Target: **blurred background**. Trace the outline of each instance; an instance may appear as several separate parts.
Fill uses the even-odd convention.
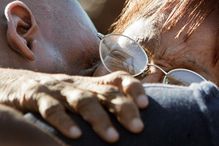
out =
[[[107,34],[110,26],[116,19],[119,15],[122,10],[123,6],[124,6],[125,0],[78,0],[81,4],[82,6],[88,14],[95,25],[98,31],[104,34]]]

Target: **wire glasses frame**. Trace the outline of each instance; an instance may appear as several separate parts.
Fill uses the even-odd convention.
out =
[[[191,84],[191,83],[204,81],[206,80],[204,77],[197,73],[193,71],[188,69],[180,68],[174,69],[167,72],[164,70],[159,66],[155,64],[150,64],[148,58],[148,56],[144,50],[140,45],[140,44],[131,38],[127,36],[120,34],[112,34],[104,35],[100,33],[97,34],[101,41],[100,40],[99,50],[101,61],[104,66],[108,72],[112,72],[116,71],[121,70],[125,71],[136,77],[140,76],[146,72],[148,68],[148,66],[153,66],[160,70],[164,73],[163,83],[170,84],[182,85],[187,86]]]

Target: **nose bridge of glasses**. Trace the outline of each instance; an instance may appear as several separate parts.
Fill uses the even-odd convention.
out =
[[[123,65],[121,64],[120,64],[122,61],[124,65],[124,63],[127,63],[127,70],[126,68],[125,71],[131,72],[130,73],[134,76],[137,76],[141,74],[146,70],[147,66],[152,66],[160,70],[166,77],[168,73],[163,69],[159,66],[155,64],[152,64],[148,63],[148,57],[146,53],[143,48],[141,48],[140,44],[127,36],[122,35],[118,34],[112,34],[104,35],[100,33],[97,34],[101,40],[100,47],[102,50],[100,49],[100,53],[101,59],[105,67],[109,72],[116,71],[115,68],[124,70],[124,68],[119,67]],[[139,65],[142,67],[136,67],[138,68],[137,70],[139,71],[129,71],[132,70],[138,65],[136,65],[137,61],[133,61],[135,58],[135,60],[140,58],[141,61],[139,62],[142,62],[142,55],[143,53],[145,64],[143,65]],[[110,56],[114,61],[109,64],[110,63],[105,62],[105,59],[103,59],[107,56]],[[128,54],[130,49],[132,50],[131,52],[132,55],[129,55]],[[141,50],[139,55],[139,53],[136,53],[139,48]],[[113,65],[114,69],[111,68]],[[119,58],[121,62],[120,62],[118,60]],[[131,56],[131,61],[130,61],[130,57]],[[128,60],[125,60],[128,58],[129,58]],[[126,61],[124,60],[128,61],[127,62],[123,62]],[[130,69],[130,65],[132,65],[131,67]],[[108,54],[109,52],[110,54],[110,55]],[[133,55],[134,52],[135,55]],[[128,63],[129,62],[132,62],[130,63]],[[108,66],[110,65],[111,67]]]
[[[132,74],[132,75],[136,77],[143,74],[147,70],[148,66],[152,66],[159,70],[164,74],[163,83],[166,83],[166,81],[170,82],[174,84],[183,85],[189,85],[194,79],[196,83],[197,82],[196,80],[200,81],[201,80],[206,80],[206,79],[197,73],[189,70],[187,69],[174,69],[167,72],[162,68],[159,66],[155,64],[148,63],[148,57],[146,53],[142,47],[134,40],[126,36],[118,34],[110,34],[106,35],[106,36],[100,33],[97,34],[100,39],[101,39],[100,48],[100,57],[103,64],[106,69],[110,72],[119,70],[123,70],[128,72]],[[187,72],[187,75],[183,74],[183,72]],[[188,76],[196,76],[192,78]],[[143,59],[144,61],[141,60]]]
[[[148,66],[152,66],[158,69],[163,73],[165,74],[163,75],[167,75],[167,72],[159,66],[155,64],[148,63]]]

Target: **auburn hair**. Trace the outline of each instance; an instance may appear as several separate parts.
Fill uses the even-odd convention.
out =
[[[180,35],[182,31],[186,28],[188,36],[192,34],[192,33],[203,21],[214,9],[219,8],[219,0],[126,0],[125,6],[117,21],[112,25],[111,30],[112,31],[118,33],[122,33],[128,25],[129,25],[135,21],[143,17],[147,17],[155,15],[165,14],[165,18],[164,22],[161,27],[162,27],[162,31],[165,31],[170,29],[177,24],[177,22],[185,17],[187,17],[190,19],[186,19],[186,23],[185,24],[178,33],[176,37]]]

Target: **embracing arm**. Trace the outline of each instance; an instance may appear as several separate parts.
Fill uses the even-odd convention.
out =
[[[132,132],[137,133],[143,130],[143,124],[140,118],[138,107],[143,108],[148,105],[148,101],[145,95],[144,90],[140,82],[124,72],[117,72],[101,77],[91,77],[71,76],[63,74],[47,74],[24,70],[10,69],[0,69],[0,103],[10,106],[25,112],[30,111],[37,112],[48,122],[66,136],[72,138],[77,138],[81,135],[81,131],[75,122],[69,116],[66,112],[66,108],[82,116],[84,120],[91,124],[94,131],[103,139],[109,142],[114,142],[118,140],[119,136],[116,130],[110,120],[107,113],[102,106],[114,114],[115,114],[120,123],[127,129]]]

